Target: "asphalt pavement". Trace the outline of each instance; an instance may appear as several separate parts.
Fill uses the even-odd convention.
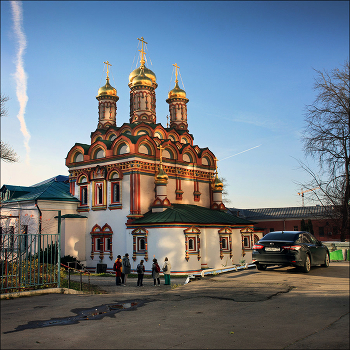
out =
[[[307,275],[293,268],[268,268],[265,272],[252,269],[226,273],[197,280],[184,285],[185,279],[172,278],[172,286],[153,286],[153,280],[145,279],[145,287],[137,287],[135,279],[129,279],[126,286],[115,286],[115,279],[110,277],[93,277],[90,282],[100,286],[107,294],[50,294],[1,300],[1,349],[141,349],[199,349],[210,348],[251,349],[349,349],[349,262],[332,262],[329,268],[315,267]]]

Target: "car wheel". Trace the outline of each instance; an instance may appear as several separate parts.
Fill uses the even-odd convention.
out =
[[[266,270],[267,266],[266,264],[258,264],[256,265],[258,270]]]
[[[306,257],[304,263],[304,264],[301,269],[302,269],[302,271],[306,273],[310,272],[311,268],[311,263],[309,255],[306,255]]]
[[[325,262],[322,264],[320,265],[323,267],[329,267],[330,260],[329,256],[330,255],[326,253],[325,258]]]

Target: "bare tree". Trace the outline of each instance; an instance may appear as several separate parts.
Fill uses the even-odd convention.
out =
[[[231,203],[231,199],[229,197],[228,189],[227,189],[229,185],[226,179],[227,178],[221,177],[219,179],[223,185],[222,198],[222,200],[225,205],[229,205]]]
[[[305,188],[314,188],[319,187],[319,191],[308,192],[323,205],[331,208],[330,217],[338,222],[342,241],[346,240],[344,235],[349,234],[349,211],[350,189],[349,183],[350,169],[350,113],[349,65],[349,60],[340,69],[336,68],[329,72],[316,70],[317,75],[314,86],[317,95],[313,104],[307,106],[305,118],[306,126],[302,138],[305,154],[317,159],[319,167],[318,173],[313,172],[306,164],[300,162],[302,168],[308,172],[311,178],[309,184],[301,184]]]
[[[0,159],[6,162],[16,162],[18,161],[18,157],[15,151],[6,143],[1,140],[0,145]],[[5,106],[5,102],[9,100],[8,96],[5,96],[1,95],[1,104],[0,113],[1,111],[0,117],[2,117],[7,116],[8,112]]]

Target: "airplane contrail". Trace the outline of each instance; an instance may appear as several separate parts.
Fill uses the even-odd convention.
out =
[[[259,147],[262,145],[258,145],[258,146],[253,147],[244,151],[238,153],[222,159],[220,160],[218,161],[220,161],[230,158],[234,156],[236,156],[243,153]]]
[[[29,145],[30,135],[27,129],[25,118],[25,113],[26,105],[28,100],[27,91],[27,76],[24,67],[23,58],[26,47],[27,46],[26,37],[22,29],[23,17],[22,2],[18,1],[11,1],[12,12],[13,18],[13,25],[14,31],[16,35],[18,43],[18,49],[16,57],[16,71],[15,75],[16,85],[16,92],[17,98],[19,102],[20,108],[17,117],[20,122],[20,129],[24,137],[24,144],[26,151],[26,161],[29,165],[29,154],[30,150]]]

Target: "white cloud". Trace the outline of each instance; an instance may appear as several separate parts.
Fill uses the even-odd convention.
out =
[[[30,135],[27,129],[25,118],[25,111],[28,99],[27,92],[27,76],[24,67],[23,57],[27,44],[25,35],[22,29],[23,17],[22,2],[18,1],[11,1],[12,14],[13,20],[13,27],[16,37],[18,45],[16,59],[16,71],[15,75],[16,85],[16,92],[17,98],[19,102],[20,108],[17,117],[20,122],[20,129],[24,137],[24,145],[26,149],[26,163],[29,164],[29,157],[30,149],[29,145]]]

